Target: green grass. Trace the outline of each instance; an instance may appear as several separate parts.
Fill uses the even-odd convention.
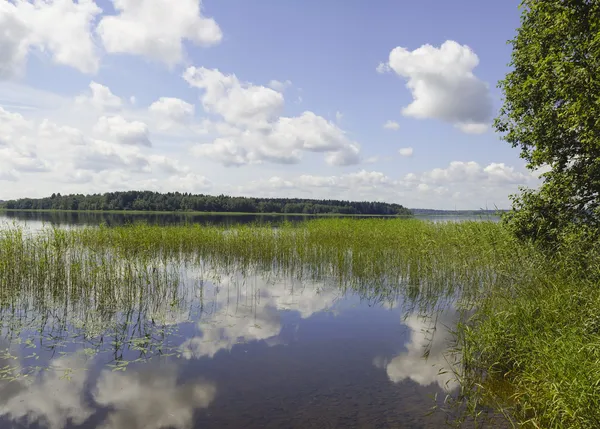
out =
[[[69,230],[47,229],[36,235],[15,227],[0,231],[0,307],[3,317],[26,305],[38,312],[50,308],[69,308],[79,321],[88,313],[93,315],[82,329],[103,330],[92,318],[110,322],[125,314],[147,314],[186,301],[179,283],[181,270],[189,267],[224,274],[238,273],[291,276],[301,279],[326,281],[344,290],[351,290],[372,301],[400,300],[421,312],[433,312],[449,303],[464,311],[455,332],[456,375],[461,383],[458,405],[472,417],[489,406],[502,409],[515,424],[536,428],[600,428],[600,295],[597,284],[600,277],[600,251],[588,251],[582,262],[576,239],[560,253],[550,255],[539,252],[533,245],[517,241],[501,224],[490,222],[433,223],[414,219],[330,218],[312,220],[298,224],[215,226],[154,226],[142,223],[117,227],[86,227]]]

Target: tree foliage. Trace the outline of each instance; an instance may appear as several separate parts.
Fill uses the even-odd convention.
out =
[[[337,213],[342,214],[401,215],[410,215],[411,211],[399,204],[391,204],[380,202],[356,202],[336,200],[293,199],[281,198],[254,198],[242,197],[199,195],[187,193],[162,193],[147,191],[127,191],[88,195],[76,194],[63,196],[59,193],[47,198],[33,199],[27,198],[2,202],[0,206],[7,209],[36,210],[77,210],[96,211],[119,210],[154,211],[185,211],[218,212],[317,214]]]
[[[513,197],[513,211],[506,216],[505,221],[519,235],[547,243],[556,242],[563,232],[584,225],[587,230],[600,228],[600,0],[524,0],[522,6],[521,24],[516,36],[511,42],[513,48],[510,73],[499,84],[505,95],[504,104],[494,126],[512,146],[519,148],[530,169],[549,169],[543,176],[543,183],[539,190],[524,190],[521,195]]]

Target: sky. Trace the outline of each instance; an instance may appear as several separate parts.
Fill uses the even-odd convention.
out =
[[[494,1],[295,0],[0,0],[0,199],[127,190],[172,191],[264,197],[325,198],[395,202],[411,208],[472,209],[510,207],[509,195],[518,192],[519,186],[538,187],[540,173],[527,170],[518,150],[502,140],[491,125],[503,101],[497,85],[509,69],[511,46],[506,42],[514,36],[520,17],[519,0]]]

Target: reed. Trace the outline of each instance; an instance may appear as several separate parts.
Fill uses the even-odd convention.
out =
[[[600,277],[600,251],[590,253],[582,265],[575,240],[572,249],[553,256],[539,251],[531,244],[516,240],[501,224],[490,222],[435,223],[411,219],[359,219],[327,218],[293,224],[218,226],[156,226],[140,223],[118,227],[48,228],[34,234],[15,226],[0,230],[0,320],[5,330],[13,332],[31,328],[30,314],[42,315],[36,321],[39,331],[47,332],[52,321],[77,330],[87,347],[104,334],[113,341],[116,365],[123,365],[122,348],[140,350],[145,356],[162,347],[166,324],[155,323],[201,299],[203,281],[219,282],[219,276],[236,275],[278,276],[325,283],[375,302],[401,302],[414,310],[431,314],[450,303],[463,313],[455,332],[456,343],[453,351],[459,359],[456,375],[461,384],[460,405],[472,418],[490,405],[503,410],[509,419],[528,427],[600,427],[600,320],[596,312],[600,305],[597,282]],[[155,338],[144,343],[141,338]]]

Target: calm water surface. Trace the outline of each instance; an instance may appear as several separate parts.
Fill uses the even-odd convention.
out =
[[[163,225],[184,224],[188,223],[229,225],[255,223],[262,223],[277,224],[285,221],[292,222],[301,222],[316,218],[312,216],[284,215],[210,215],[160,214],[136,214],[73,212],[0,212],[0,224],[13,223],[26,224],[32,228],[39,228],[45,224],[59,226],[90,225],[98,225],[102,223],[112,226],[142,221],[152,224]],[[428,216],[418,216],[419,219],[428,220],[436,222],[458,222],[470,220],[486,220],[499,221],[499,216],[482,216],[462,215],[440,216],[430,215]]]
[[[446,352],[452,339],[447,330],[456,321],[457,313],[450,304],[435,314],[420,314],[402,296],[384,297],[369,289],[358,294],[331,281],[310,281],[262,272],[220,271],[209,266],[178,266],[173,269],[178,279],[165,289],[125,305],[102,305],[98,296],[37,295],[35,286],[0,310],[0,428],[54,429],[73,428],[131,429],[262,428],[438,428],[444,426],[446,416],[441,410],[428,415],[432,407],[455,389]],[[2,214],[3,219],[18,220],[33,228],[45,222],[62,225],[105,223],[120,224],[133,218],[108,215],[61,214],[59,220],[49,213]],[[177,216],[146,218],[153,223],[182,222]],[[237,216],[222,222],[248,221]]]

